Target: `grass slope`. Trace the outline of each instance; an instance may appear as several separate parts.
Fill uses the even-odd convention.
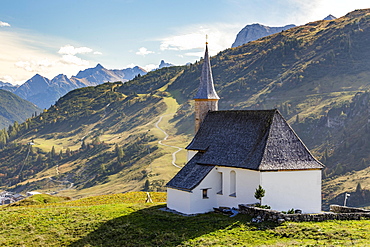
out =
[[[170,122],[179,107],[176,101],[162,89],[156,93],[148,94],[125,95],[116,90],[122,83],[118,82],[74,90],[62,98],[53,106],[38,116],[34,117],[27,122],[27,130],[24,124],[20,125],[17,137],[0,151],[0,159],[4,161],[0,165],[2,169],[0,180],[3,189],[13,189],[17,191],[36,190],[49,193],[56,192],[62,195],[78,198],[83,196],[142,190],[145,183],[149,182],[149,189],[153,191],[162,190],[164,185],[179,169],[171,164],[172,155],[177,149],[170,146],[177,146],[184,147],[189,138],[183,135],[174,135],[176,122]],[[186,151],[182,150],[176,154],[176,163],[184,165],[186,157]],[[161,142],[169,146],[159,145],[159,141],[164,138],[164,134],[156,126],[160,116],[163,116],[159,126],[169,134],[168,138]],[[123,151],[122,157],[118,158],[116,149],[117,145]],[[31,140],[35,143],[31,148],[25,144]],[[69,187],[73,182],[73,187]]]
[[[314,223],[284,223],[280,225],[269,223],[253,224],[249,216],[239,215],[233,218],[218,214],[212,213],[190,217],[186,217],[158,210],[166,205],[160,202],[166,199],[164,193],[151,193],[154,203],[144,203],[147,195],[143,193],[132,192],[123,194],[85,198],[73,201],[29,206],[7,207],[0,207],[0,246],[7,246],[303,246],[347,246],[351,245],[364,246],[370,241],[370,226],[369,221],[333,221]]]

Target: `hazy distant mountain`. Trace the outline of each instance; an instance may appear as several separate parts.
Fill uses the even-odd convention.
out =
[[[266,26],[256,23],[257,24],[248,25],[243,28],[237,35],[236,39],[232,45],[232,47],[236,47],[242,45],[251,41],[253,41],[263,37],[277,33],[291,28],[296,26],[293,24],[288,25],[281,27],[272,27]]]
[[[336,17],[330,14],[328,16],[323,19],[324,20],[331,20],[338,19]]]
[[[18,87],[11,84],[12,83],[4,82],[0,81],[0,89],[6,90],[12,92]]]
[[[102,65],[98,64],[95,68],[91,68],[81,71],[75,76],[70,79],[73,80],[77,79],[81,82],[87,86],[96,85],[106,82],[111,82],[120,81],[125,82],[134,78],[137,74],[143,75],[147,73],[145,70],[137,66],[130,68],[119,70],[117,69],[113,70],[105,69]]]
[[[175,65],[174,64],[168,63],[167,63],[163,60],[161,60],[159,67],[159,69],[166,67],[170,67]]]
[[[0,81],[0,87],[7,86],[13,86],[13,85],[7,82],[4,82]]]
[[[101,84],[105,82],[111,82],[120,81],[125,82],[132,79],[139,74],[143,75],[147,73],[145,70],[137,66],[133,68],[129,68],[120,70],[117,69],[113,70],[105,69],[102,65],[98,64],[95,68],[91,68],[81,71],[75,76],[69,78],[65,75],[61,74],[55,77],[51,80],[38,74],[37,74],[20,86],[14,90],[13,90],[15,94],[35,104],[41,108],[48,108],[58,100],[62,96],[74,89],[87,86],[93,86]],[[5,90],[11,91],[7,86],[3,86]]]
[[[38,74],[37,74],[17,88],[14,92],[17,95],[24,99],[28,100],[29,96],[39,94],[44,92],[46,88],[48,88],[50,84],[50,80],[49,79]]]

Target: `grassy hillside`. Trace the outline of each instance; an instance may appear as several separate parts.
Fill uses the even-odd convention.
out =
[[[14,121],[21,123],[23,122],[37,112],[38,114],[41,110],[32,103],[22,99],[16,95],[10,92],[0,89],[0,129],[7,128],[9,125],[13,125]]]
[[[86,198],[73,201],[58,202],[27,206],[0,207],[0,217],[2,226],[0,230],[0,246],[7,246],[165,246],[303,246],[346,246],[350,245],[365,246],[370,240],[370,225],[367,220],[359,221],[333,221],[314,223],[294,223],[290,222],[279,225],[270,223],[255,224],[250,222],[251,218],[242,214],[232,218],[219,214],[211,213],[189,217],[182,216],[159,210],[164,207],[165,193],[150,193],[154,203],[144,203],[146,199],[146,193],[130,193]]]
[[[162,190],[164,183],[170,179],[179,169],[170,163],[171,156],[177,149],[167,146],[160,145],[158,141],[164,138],[164,134],[159,128],[166,130],[170,135],[172,123],[168,123],[178,106],[175,100],[162,91],[150,94],[136,94],[126,95],[116,91],[122,84],[121,82],[103,84],[99,86],[76,89],[60,99],[57,103],[41,114],[16,127],[17,131],[10,141],[0,152],[0,161],[1,172],[0,181],[3,189],[12,189],[16,191],[38,190],[51,193],[59,193],[76,197],[88,195],[94,195],[135,190]],[[180,136],[175,137],[171,135],[164,143],[171,146],[184,144],[187,140]],[[185,150],[176,154],[177,162],[182,166],[185,162]],[[156,124],[159,120],[159,116],[163,116],[160,123]]]
[[[21,191],[34,189],[74,196],[94,195],[137,190],[163,191],[163,186],[179,169],[171,164],[172,156],[177,147],[185,147],[193,135],[193,105],[192,98],[198,87],[202,60],[191,65],[165,68],[140,76],[126,83],[111,83],[75,90],[62,97],[56,104],[41,114],[14,128],[17,132],[10,138],[11,142],[0,152],[1,180],[1,188]],[[278,108],[316,157],[325,163],[327,167],[324,172],[324,194],[326,202],[338,199],[345,192],[354,192],[360,182],[361,205],[370,204],[369,192],[370,180],[364,175],[369,167],[370,155],[368,149],[369,90],[370,86],[370,9],[353,11],[342,18],[328,21],[318,21],[284,31],[241,46],[223,51],[211,59],[215,86],[220,96],[220,109],[263,109]],[[176,154],[178,166],[185,163],[185,150]],[[163,129],[170,135],[163,143],[169,146],[159,144],[165,136]],[[27,145],[31,140],[34,144],[31,148]]]

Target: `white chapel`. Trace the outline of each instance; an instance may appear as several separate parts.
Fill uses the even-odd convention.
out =
[[[194,98],[195,102],[195,136],[187,148],[189,161],[167,184],[167,208],[186,214],[194,214],[212,211],[214,207],[236,207],[240,204],[249,204],[258,202],[254,195],[256,189],[260,184],[265,191],[265,195],[262,199],[262,204],[271,206],[274,210],[285,211],[292,209],[300,209],[304,213],[317,213],[321,211],[321,173],[324,166],[316,160],[290,126],[276,109],[268,110],[234,110],[218,111],[218,102],[219,98],[214,88],[210,60],[208,53],[208,44],[206,46],[199,88]]]

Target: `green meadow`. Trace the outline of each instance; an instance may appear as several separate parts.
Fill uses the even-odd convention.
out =
[[[165,207],[165,193],[157,192],[150,192],[153,203],[146,203],[146,192],[131,192],[129,193],[90,197],[74,200],[44,195],[38,195],[12,206],[0,206],[0,246],[367,246],[370,241],[370,224],[369,220],[355,221],[337,221],[296,223],[286,222],[282,224],[268,223],[251,223],[251,217],[244,215],[238,215],[232,218],[221,214],[211,213],[194,216],[183,216],[160,210]]]

